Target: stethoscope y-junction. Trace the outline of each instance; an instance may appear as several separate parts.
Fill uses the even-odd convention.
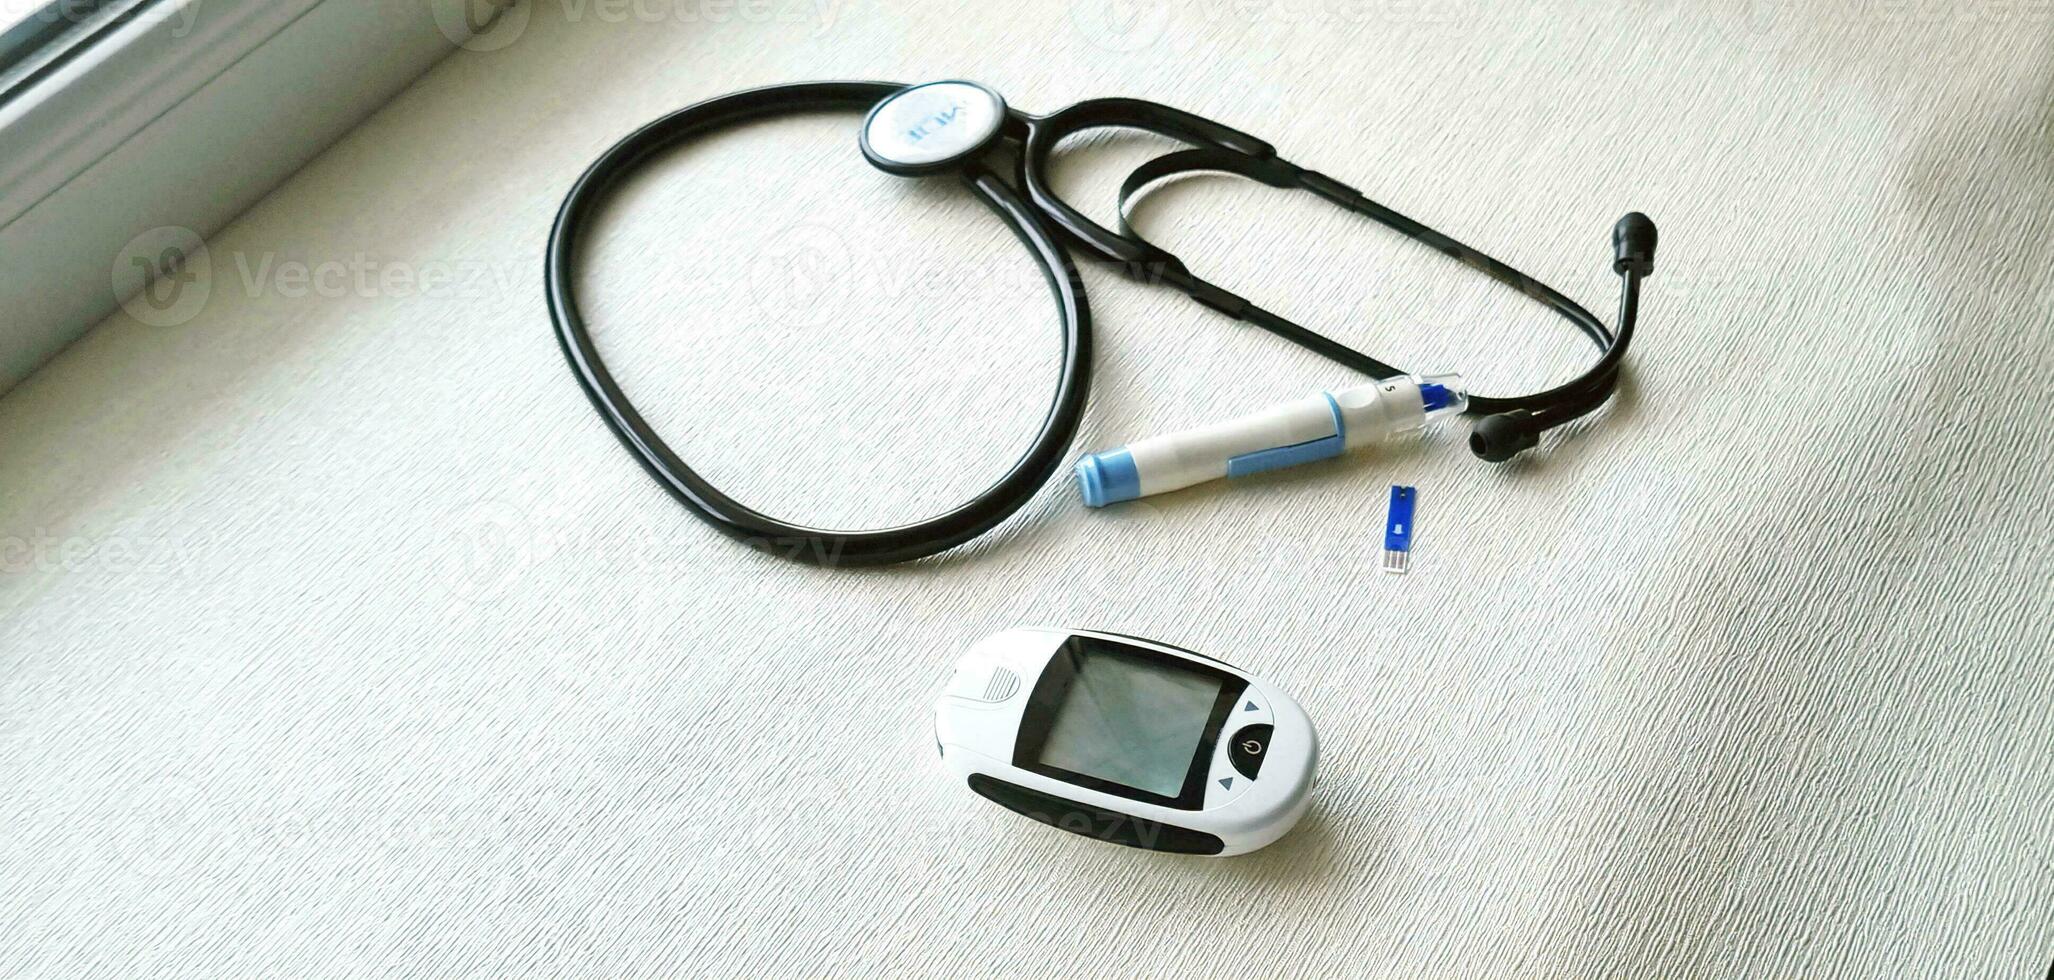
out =
[[[1615,331],[1565,295],[1330,178],[1285,160],[1265,141],[1157,102],[1120,98],[1089,100],[1040,117],[1011,108],[991,89],[961,80],[921,84],[837,81],[779,85],[720,96],[676,111],[639,129],[609,149],[578,179],[560,210],[548,246],[546,295],[569,365],[604,419],[652,476],[693,513],[723,533],[771,553],[823,565],[875,565],[926,557],[967,542],[1013,515],[1063,466],[1085,404],[1091,355],[1091,314],[1067,247],[1116,265],[1133,277],[1172,286],[1211,309],[1262,328],[1379,382],[1248,419],[1087,457],[1079,466],[1080,487],[1093,505],[1225,475],[1238,475],[1335,454],[1366,431],[1400,431],[1444,410],[1476,416],[1468,445],[1482,459],[1501,462],[1537,445],[1539,434],[1597,409],[1614,392],[1635,324],[1641,280],[1652,272],[1657,236],[1653,222],[1636,211],[1619,220],[1612,231],[1621,292]],[[573,274],[581,232],[611,192],[654,155],[724,128],[777,116],[826,111],[867,111],[859,142],[866,159],[885,171],[906,176],[954,174],[1012,230],[1041,266],[1058,308],[1064,342],[1060,378],[1049,411],[1027,450],[998,481],[971,500],[916,524],[872,530],[827,530],[784,522],[738,503],[693,471],[641,416],[607,370],[580,315]],[[1200,278],[1182,259],[1142,238],[1126,221],[1132,202],[1171,177],[1205,171],[1238,175],[1280,189],[1305,191],[1427,244],[1544,304],[1584,332],[1601,351],[1599,360],[1573,381],[1517,398],[1468,395],[1439,379],[1411,375]],[[1106,228],[1081,214],[1050,189],[1049,160],[1063,139],[1108,126],[1144,130],[1187,145],[1138,167],[1121,186],[1119,228]],[[1014,147],[1010,184],[997,170],[1001,142]]]

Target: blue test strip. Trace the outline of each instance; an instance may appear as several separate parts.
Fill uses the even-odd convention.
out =
[[[1401,575],[1408,570],[1410,544],[1414,529],[1414,520],[1417,492],[1415,487],[1394,485],[1391,489],[1385,535],[1384,571]]]

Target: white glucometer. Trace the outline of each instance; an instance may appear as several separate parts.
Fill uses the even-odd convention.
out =
[[[936,737],[945,766],[971,789],[1008,809],[1067,831],[1129,846],[1176,853],[1225,856],[1253,851],[1277,840],[1296,823],[1308,805],[1317,756],[1317,736],[1303,709],[1284,692],[1223,662],[1165,644],[1099,631],[1020,628],[981,640],[958,663],[936,708]]]

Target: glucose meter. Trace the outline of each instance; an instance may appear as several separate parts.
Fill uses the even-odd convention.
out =
[[[1224,856],[1252,851],[1276,841],[1300,819],[1309,801],[1317,756],[1317,737],[1304,711],[1284,691],[1220,661],[1166,644],[1100,631],[1020,628],[983,639],[961,658],[936,707],[936,739],[946,768],[973,791],[1011,810],[1066,831],[1128,846],[1175,853]]]

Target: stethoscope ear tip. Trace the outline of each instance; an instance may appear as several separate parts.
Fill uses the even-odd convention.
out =
[[[1473,453],[1481,459],[1496,463],[1509,461],[1520,453],[1538,445],[1538,433],[1531,424],[1532,415],[1524,411],[1513,411],[1484,417],[1473,426],[1469,439],[1469,445]]]
[[[1613,232],[1615,251],[1615,272],[1625,272],[1630,269],[1638,275],[1644,277],[1652,274],[1655,254],[1658,242],[1658,228],[1647,215],[1636,211],[1623,216],[1615,225]]]

